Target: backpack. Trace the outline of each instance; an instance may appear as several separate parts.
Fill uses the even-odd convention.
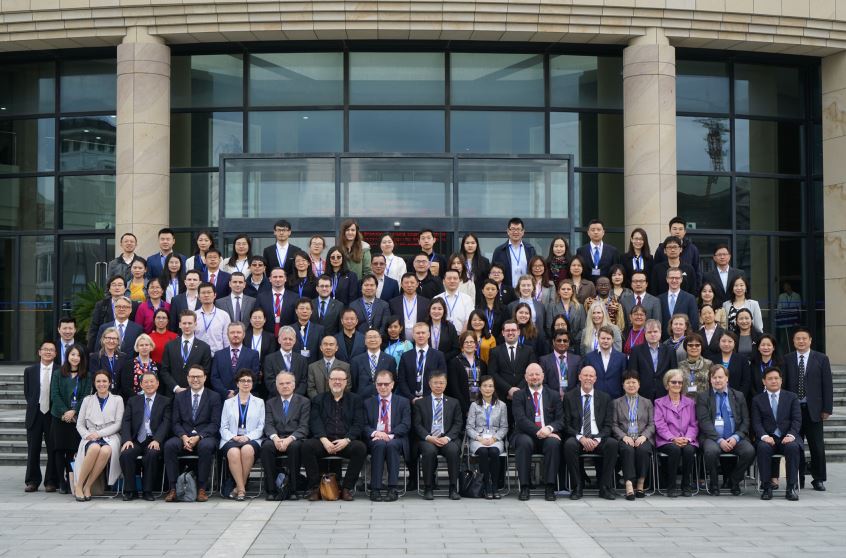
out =
[[[176,482],[176,495],[178,501],[187,502],[195,502],[197,498],[197,483],[195,473],[192,471],[186,471],[178,476]]]

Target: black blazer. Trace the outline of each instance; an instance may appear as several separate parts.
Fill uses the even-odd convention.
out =
[[[90,354],[88,358],[88,370],[93,380],[93,374],[100,370],[104,370],[110,373],[112,385],[110,389],[111,393],[120,394],[123,389],[121,383],[123,372],[128,363],[132,361],[132,351],[128,354],[120,352],[116,353],[116,358],[113,365],[105,355],[98,351]]]
[[[458,401],[443,394],[443,415],[444,435],[457,444],[461,444],[463,437],[463,425],[464,419]],[[419,440],[423,440],[431,434],[433,415],[433,399],[430,393],[415,401],[412,416],[415,434]]]
[[[405,329],[406,321],[406,316],[404,308],[404,297],[402,294],[389,300],[389,307],[392,315],[399,316],[401,323]],[[417,300],[416,316],[414,317],[415,323],[425,321],[429,313],[430,299],[417,295]],[[403,328],[402,336],[405,340],[404,332]],[[414,339],[408,339],[413,342]]]
[[[528,435],[534,438],[540,429],[535,423],[535,416],[534,399],[531,389],[525,388],[514,394],[512,408],[514,419],[514,432]],[[557,393],[549,388],[541,390],[544,423],[560,435],[564,433],[566,422],[562,402]]]
[[[653,364],[651,353],[647,343],[643,343],[634,347],[628,361],[628,369],[638,373],[640,382],[639,394],[652,401],[667,394],[666,389],[663,384],[663,377],[668,370],[678,368],[676,352],[663,343],[659,344],[658,349],[657,370]]]
[[[439,276],[435,276],[428,272],[427,275],[421,280],[419,280],[419,284],[417,290],[418,295],[421,295],[429,299],[432,299],[439,294],[444,292],[444,289],[442,281]]]
[[[716,265],[713,270],[705,273],[704,272],[701,284],[710,283],[715,295],[714,303],[719,309],[726,300],[729,300],[729,296],[722,284]],[[744,271],[730,266],[728,271],[727,284],[729,289],[733,281],[740,276],[744,276]]]
[[[285,360],[280,349],[268,355],[264,361],[264,370],[265,384],[269,394],[279,393],[276,387],[276,377],[279,372],[284,371],[289,371],[295,376],[295,393],[301,395],[305,396],[307,392],[308,374],[308,360],[296,351],[292,350],[291,361],[291,366],[290,370],[286,367]]]
[[[508,307],[500,304],[496,306],[491,310],[488,308],[486,303],[483,302],[479,305],[477,305],[476,310],[480,312],[488,325],[490,332],[495,338],[498,344],[502,344],[502,326],[504,321],[509,318],[507,308]],[[492,313],[490,322],[488,320],[488,310]],[[481,291],[477,291],[477,299],[480,295]]]
[[[656,296],[668,291],[669,287],[666,279],[666,275],[669,268],[667,261],[654,264],[649,284],[649,292]],[[679,268],[682,273],[682,277],[681,290],[687,292],[695,297],[698,295],[698,282],[695,270],[692,266],[681,261]]]
[[[218,269],[213,286],[215,287],[216,298],[224,298],[229,295],[231,291],[229,285],[231,274],[220,269]],[[209,283],[209,273],[207,268],[202,271],[202,280]]]
[[[311,402],[307,397],[294,393],[291,398],[287,415],[283,413],[282,399],[278,395],[269,399],[265,406],[265,419],[264,434],[269,438],[274,435],[284,438],[292,435],[297,441],[308,437],[309,431]],[[274,385],[273,392],[278,393]]]
[[[295,293],[298,298],[306,297],[305,298],[313,299],[318,296],[316,288],[317,284],[316,278],[309,279],[307,276],[305,279],[297,277],[291,276],[286,284],[286,289]]]
[[[96,303],[92,315],[87,336],[87,352],[95,352],[95,345],[99,339],[99,335],[97,335],[101,325],[108,322],[114,321],[114,316],[112,306],[112,300],[110,295]],[[138,302],[132,302],[132,309],[129,320],[134,322],[135,315],[138,306]]]
[[[263,370],[265,357],[270,354],[279,349],[278,343],[272,333],[262,330],[261,335],[261,340],[257,345],[257,349],[259,353],[261,366]],[[244,338],[243,345],[252,349],[254,339],[252,327],[248,327]]]
[[[251,297],[255,299],[260,292],[265,292],[271,290],[271,285],[267,277],[263,277],[262,280],[257,287],[252,284],[251,274],[247,274],[246,279],[246,287],[244,291],[244,294]]]
[[[806,360],[805,367],[805,393],[808,412],[811,422],[821,422],[821,413],[831,414],[833,410],[833,380],[830,362],[828,356],[820,352],[811,350]],[[798,357],[796,352],[791,352],[784,356],[785,389],[795,392],[798,391],[799,372],[798,367]]]
[[[280,267],[284,269],[287,277],[295,273],[294,266],[294,259],[296,254],[303,252],[300,248],[290,243],[288,245],[288,249],[285,258],[285,262],[280,264],[276,249],[277,245],[275,241],[272,244],[264,249],[262,254],[265,260],[268,273],[275,267]]]
[[[673,313],[670,312],[669,305],[669,291],[666,291],[657,296],[661,304],[662,320],[662,339],[668,338],[667,327],[673,314],[686,314],[690,321],[692,330],[696,332],[699,328],[699,313],[695,298],[683,289],[679,291]]]
[[[388,302],[395,297],[401,294],[399,283],[394,279],[385,275],[383,278],[383,284],[382,291],[379,297],[382,301]]]
[[[612,435],[612,428],[614,411],[611,399],[606,393],[594,389],[591,402],[598,431],[597,438],[605,438]],[[582,390],[578,389],[565,394],[564,402],[565,435],[570,436],[576,436],[582,434]]]
[[[228,391],[238,392],[238,388],[235,382],[235,377],[239,370],[246,368],[253,372],[255,382],[257,382],[260,369],[260,362],[259,355],[249,347],[242,344],[241,349],[238,354],[237,365],[233,368],[231,362],[231,347],[224,347],[213,355],[210,379],[212,387],[221,397],[225,402]],[[254,391],[257,384],[254,383]]]
[[[364,410],[360,398],[352,392],[345,392],[341,398],[342,418],[343,422],[346,427],[346,431],[343,437],[355,440],[360,439],[364,431]],[[310,427],[311,437],[317,439],[328,436],[326,426],[331,419],[334,398],[331,392],[318,393],[311,401],[310,420]]]
[[[40,394],[41,384],[40,371],[41,366],[40,362],[24,369],[24,397],[26,402],[25,425],[26,429],[31,428],[37,415],[40,411]],[[56,371],[60,369],[60,365],[55,362],[52,364],[51,379]],[[49,415],[50,410],[46,411]]]
[[[532,347],[525,345],[517,345],[514,362],[511,361],[507,345],[503,344],[495,347],[489,352],[488,367],[489,374],[494,378],[498,397],[504,401],[508,401],[508,392],[512,387],[525,388],[526,384],[524,377],[525,371],[529,364],[537,362],[537,358]]]
[[[442,319],[440,336],[438,346],[434,346],[434,337],[430,335],[430,345],[444,354],[444,358],[448,362],[460,354],[460,348],[458,344],[458,334],[453,324],[448,321]],[[430,332],[431,334],[431,325]]]
[[[625,285],[630,288],[632,274],[634,273],[635,269],[633,262],[633,254],[626,253],[620,256],[620,262],[625,271]],[[654,262],[654,259],[652,255],[643,256],[643,264],[641,271],[645,272],[647,281],[651,281]]]
[[[741,355],[734,353],[729,360],[729,364],[727,369],[729,378],[729,386],[733,389],[740,391],[747,399],[756,393],[760,392],[763,388],[760,377],[757,382],[753,382],[751,370],[748,359]],[[719,364],[722,363],[722,356],[719,352],[717,356],[712,362]]]
[[[293,350],[299,354],[304,348],[310,352],[307,358],[309,364],[319,360],[322,356],[319,349],[322,340],[326,334],[323,326],[310,321],[308,323],[308,332],[305,345],[304,347],[300,329],[300,324],[298,321],[292,325],[296,333],[296,341]]]
[[[374,299],[371,310],[371,320],[368,324],[367,314],[363,298],[358,298],[350,303],[348,307],[355,311],[359,324],[358,322],[357,330],[363,333],[371,326],[379,330],[380,334],[384,335],[390,315],[390,308],[388,302],[378,298]]]
[[[184,435],[192,436],[193,430],[203,438],[210,438],[217,439],[219,435],[222,408],[222,404],[219,394],[210,389],[205,388],[200,397],[196,419],[192,419],[192,391],[188,389],[174,395],[172,408],[172,434],[177,437]]]
[[[412,427],[410,402],[405,398],[395,393],[391,395],[390,406],[390,434],[394,434],[394,439],[400,439],[403,446],[403,455],[409,455],[409,439]],[[366,399],[363,404],[365,417],[364,436],[368,441],[378,427],[379,415],[381,404],[379,395]]]
[[[350,363],[350,373],[352,385],[351,389],[363,399],[376,396],[375,380],[371,374],[369,355],[366,351],[365,353],[355,356]],[[377,360],[376,371],[387,370],[391,371],[396,379],[397,364],[395,359],[381,350]]]
[[[175,332],[181,334],[179,327],[179,314],[184,310],[189,309],[197,312],[202,306],[198,296],[194,308],[188,308],[188,303],[186,293],[183,292],[173,297],[171,304],[169,326],[170,330]]]
[[[702,350],[702,356],[707,359],[715,363],[721,362],[721,350],[719,346],[719,342],[724,332],[724,330],[718,323],[710,342],[708,342],[704,331],[704,327],[700,327],[698,333],[702,336],[704,343]]]
[[[770,404],[770,393],[765,391],[756,395],[752,400],[752,430],[758,440],[765,435],[773,436],[777,427],[783,436],[790,434],[799,440],[799,435],[802,419],[798,397],[792,392],[782,389],[779,394],[777,413],[777,420],[773,415]]]
[[[360,296],[359,280],[357,274],[348,270],[345,274],[329,274],[333,279],[335,286],[333,298],[334,298],[346,306],[353,300]]]
[[[190,366],[197,364],[203,367],[207,375],[206,387],[210,387],[210,374],[212,355],[208,344],[194,337],[192,346],[187,360],[183,363],[181,351],[183,338],[181,336],[169,342],[165,347],[161,365],[161,379],[166,393],[171,394],[176,386],[188,388],[187,375]]]
[[[462,353],[457,356],[448,360],[448,379],[446,392],[459,401],[463,414],[467,415],[471,403],[474,399],[470,392],[468,380],[472,372],[469,372],[471,368],[469,362]],[[477,380],[487,374],[487,365],[479,358],[475,359]]]
[[[512,278],[511,257],[509,249],[510,241],[507,241],[495,248],[492,254],[491,262],[502,266],[504,273],[504,283],[513,289],[517,286],[512,284]],[[526,262],[528,267],[528,261],[536,255],[536,250],[529,242],[522,242],[525,253]]]
[[[172,398],[156,393],[152,406],[150,420],[150,428],[154,440],[162,446],[170,434],[172,421]],[[124,413],[121,428],[121,440],[124,442],[128,441],[137,442],[137,436],[144,423],[144,412],[146,395],[142,394],[130,397],[126,400]],[[190,403],[189,405],[189,419],[190,417]]]
[[[275,295],[272,290],[259,292],[256,299],[256,306],[262,308],[265,312],[267,318],[264,329],[272,334],[275,332],[275,318],[274,307]],[[280,322],[280,326],[290,325],[296,322],[295,308],[298,297],[297,293],[285,288],[281,299]]]
[[[417,380],[417,368],[418,350],[416,346],[401,356],[398,368],[396,392],[410,400],[415,399],[418,385]],[[430,373],[434,371],[447,371],[447,365],[443,353],[435,349],[429,348],[426,353],[426,358],[424,364],[423,376],[420,387],[424,396],[429,395],[430,391],[428,381]]]
[[[135,370],[134,366],[136,361],[137,354],[130,354],[123,360],[123,364],[115,383],[118,387],[118,392],[123,398],[125,402],[139,393],[134,390],[134,376]],[[151,360],[148,370],[154,373],[160,378],[161,374],[161,365]]]
[[[557,353],[553,352],[540,357],[539,362],[544,372],[544,385],[559,393],[561,385],[558,364],[558,358]],[[568,351],[566,355],[568,391],[576,388],[578,384],[578,373],[580,368],[581,358],[580,356]]]
[[[352,352],[348,352],[346,345],[344,332],[340,331],[335,336],[338,347],[336,355],[336,358],[348,363],[354,358],[366,351],[366,347],[364,343],[364,336],[361,332],[357,331],[353,334]]]
[[[335,335],[341,330],[340,321],[341,314],[345,307],[343,303],[335,299],[330,298],[327,303],[323,317],[319,317],[319,307],[320,299],[316,297],[312,301],[312,314],[311,321],[319,324],[323,326],[325,335]]]
[[[604,241],[600,255],[599,266],[600,276],[609,277],[610,267],[615,264],[619,263],[619,253],[616,247]],[[583,278],[595,281],[598,276],[593,274],[593,256],[591,243],[590,242],[578,248],[576,254],[582,258],[585,264],[585,268],[583,272]]]
[[[697,395],[696,408],[696,414],[699,427],[699,442],[709,439],[716,442],[723,437],[721,432],[716,431],[714,423],[718,408],[716,395],[713,389],[709,389],[708,391]],[[741,440],[748,437],[750,424],[749,415],[745,394],[740,391],[728,388],[728,403],[731,410],[734,423],[734,433],[739,436]]]
[[[135,343],[138,336],[144,332],[141,326],[134,321],[128,320],[124,332],[123,340],[119,347],[119,351],[131,355],[134,351]],[[100,340],[105,330],[110,327],[117,327],[114,321],[109,321],[101,325],[96,335],[95,342],[95,346],[92,352],[96,352],[100,350]]]

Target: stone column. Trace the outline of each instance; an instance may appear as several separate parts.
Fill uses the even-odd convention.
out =
[[[170,50],[160,38],[149,35],[142,26],[129,29],[121,44],[117,48],[117,141],[116,184],[116,237],[118,241],[123,232],[133,232],[138,238],[138,253],[146,257],[158,249],[156,234],[158,229],[169,225],[170,109]]]
[[[653,250],[667,233],[667,224],[676,214],[677,201],[676,178],[676,128],[675,51],[661,29],[651,28],[644,35],[631,40],[623,55],[624,129],[624,178],[626,239],[633,228],[642,227],[647,231]]]
[[[823,173],[824,243],[824,269],[825,329],[826,349],[832,363],[846,364],[846,346],[843,342],[846,337],[846,51],[822,59],[821,77],[822,82]],[[805,304],[809,312],[813,312],[814,306],[813,301]],[[818,271],[811,269],[811,276]]]

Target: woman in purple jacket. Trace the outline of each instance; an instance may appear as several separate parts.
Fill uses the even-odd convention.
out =
[[[669,394],[654,401],[654,419],[656,431],[656,450],[668,456],[667,481],[669,488],[667,496],[675,499],[679,494],[677,474],[680,459],[682,463],[682,483],[681,495],[689,498],[692,494],[690,486],[696,451],[698,431],[694,399],[682,396],[686,389],[686,379],[681,370],[671,369],[664,374],[663,383]]]

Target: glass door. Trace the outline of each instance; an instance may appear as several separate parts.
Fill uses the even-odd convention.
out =
[[[72,311],[75,295],[84,289],[88,283],[94,282],[102,288],[106,287],[108,262],[115,258],[115,244],[114,235],[104,236],[65,236],[60,238],[59,265],[59,284],[60,302],[59,306],[62,313],[68,313]]]

